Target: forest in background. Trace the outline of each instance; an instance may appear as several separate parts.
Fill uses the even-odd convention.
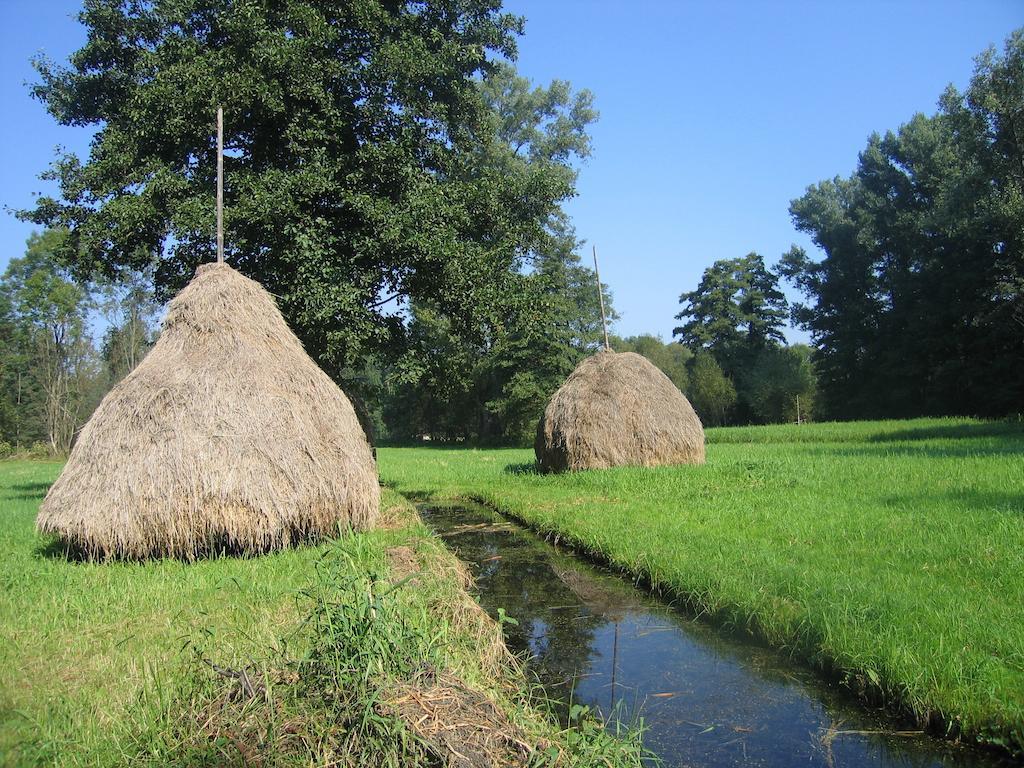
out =
[[[102,396],[139,361],[156,338],[160,308],[213,253],[213,143],[204,121],[166,121],[166,114],[206,114],[225,100],[228,120],[226,237],[229,263],[267,286],[312,357],[355,398],[365,423],[379,441],[438,440],[526,444],[549,396],[581,359],[599,349],[602,337],[595,274],[579,258],[584,249],[562,208],[591,149],[588,128],[598,117],[591,94],[559,79],[542,88],[520,77],[510,63],[523,22],[486,2],[383,6],[370,0],[349,4],[350,14],[334,17],[313,1],[261,16],[226,8],[212,15],[191,0],[167,6],[91,6],[81,13],[90,41],[65,65],[39,59],[35,94],[60,123],[99,126],[89,159],[60,156],[45,174],[61,191],[18,215],[42,227],[0,278],[0,450],[65,451]],[[1024,410],[1024,33],[1018,31],[997,51],[982,53],[967,91],[946,90],[934,116],[915,115],[897,131],[870,137],[852,176],[813,183],[789,208],[794,222],[821,250],[813,255],[794,247],[771,267],[755,252],[711,264],[698,285],[682,293],[673,341],[647,336],[612,338],[611,348],[648,356],[688,395],[706,425],[960,414],[1004,416]],[[811,345],[785,345],[787,321],[810,332]],[[779,287],[788,280],[804,297],[792,307]],[[611,292],[603,286],[611,320],[616,318]],[[274,51],[253,64],[253,51]]]

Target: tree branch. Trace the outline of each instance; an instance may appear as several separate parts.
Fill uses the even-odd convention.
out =
[[[383,305],[398,298],[402,295],[402,292],[396,292],[396,293],[388,297],[368,306],[367,309],[374,309]]]

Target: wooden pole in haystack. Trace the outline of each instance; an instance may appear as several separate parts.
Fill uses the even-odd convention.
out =
[[[217,249],[217,260],[219,264],[224,262],[223,214],[223,108],[218,105],[217,116],[217,199],[216,203]]]
[[[603,297],[603,293],[598,265],[598,261],[596,251],[596,244],[593,248],[593,256],[595,267],[595,273],[597,284],[597,288],[599,296],[602,322],[604,337],[604,346],[606,351],[610,351],[610,347],[607,326]]]

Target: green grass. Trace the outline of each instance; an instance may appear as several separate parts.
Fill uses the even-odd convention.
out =
[[[437,749],[411,730],[391,701],[403,686],[427,684],[436,677],[459,682],[497,705],[497,710],[530,744],[542,746],[531,758],[535,765],[637,765],[639,750],[634,733],[618,741],[591,721],[563,730],[538,706],[516,663],[500,643],[500,631],[466,593],[459,564],[394,491],[383,494],[388,528],[256,558],[220,558],[196,562],[92,563],[69,561],[33,530],[37,506],[61,467],[60,463],[0,462],[0,584],[0,765],[214,765],[258,763],[280,765],[405,765],[415,761],[438,762]],[[387,552],[401,546],[420,570],[405,581],[394,574]],[[214,672],[211,666],[246,674],[257,683],[257,696],[240,696],[238,681]]]
[[[546,477],[533,473],[531,450],[381,449],[382,480],[404,494],[438,498],[467,497],[481,500],[650,582],[712,620],[756,636],[838,676],[868,697],[881,698],[924,723],[1019,752],[1024,751],[1024,424],[950,419],[708,430],[707,465],[698,467],[616,469]]]

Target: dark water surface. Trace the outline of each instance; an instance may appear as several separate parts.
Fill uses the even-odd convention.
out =
[[[803,766],[828,768],[881,767],[1003,768],[1013,764],[985,752],[898,730],[892,720],[859,705],[848,693],[776,652],[736,638],[689,618],[629,583],[549,544],[485,508],[468,505],[456,508],[420,507],[424,518],[471,567],[482,606],[497,619],[499,607],[519,624],[505,624],[506,641],[514,651],[527,651],[533,657],[529,665],[551,698],[584,704],[628,722],[640,715],[646,727],[644,745],[671,766]]]

